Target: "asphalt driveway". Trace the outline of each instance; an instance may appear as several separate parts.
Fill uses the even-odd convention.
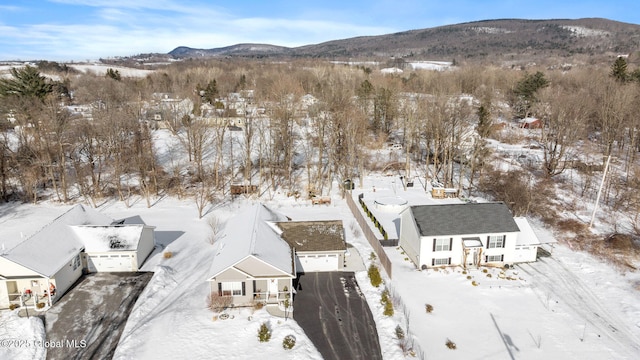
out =
[[[47,342],[54,344],[47,347],[47,359],[111,359],[118,343],[130,312],[139,296],[151,278],[154,273],[101,273],[89,274],[82,277],[77,284],[46,312],[44,316]]]
[[[299,274],[294,301],[295,310],[294,317],[321,354],[325,360],[338,359],[382,359],[381,352],[374,320],[352,272],[318,272]]]

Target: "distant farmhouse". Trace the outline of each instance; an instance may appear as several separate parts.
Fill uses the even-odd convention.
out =
[[[93,209],[82,205],[76,205],[32,236],[0,255],[0,308],[8,308],[12,306],[24,306],[35,307],[39,302],[49,307],[55,302],[86,272],[137,272],[155,247],[154,227],[146,225],[139,216],[116,221]]]

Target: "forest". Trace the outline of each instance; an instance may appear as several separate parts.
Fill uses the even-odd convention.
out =
[[[36,203],[45,200],[65,203],[83,201],[95,206],[107,198],[127,203],[134,197],[143,198],[149,207],[162,195],[193,199],[201,214],[207,206],[230,196],[230,184],[255,185],[258,197],[272,197],[277,193],[306,197],[335,193],[347,178],[359,186],[368,174],[385,172],[457,189],[464,198],[482,197],[507,203],[515,215],[535,216],[552,226],[568,229],[580,238],[592,236],[578,216],[557,216],[577,211],[581,202],[595,202],[607,157],[611,163],[599,202],[608,211],[621,213],[628,227],[614,230],[636,237],[640,234],[640,190],[638,154],[640,147],[640,118],[637,113],[640,96],[640,69],[629,69],[625,57],[619,57],[606,66],[504,68],[496,66],[456,65],[444,71],[410,70],[384,73],[385,62],[334,63],[323,60],[278,61],[241,59],[182,60],[156,69],[145,76],[127,76],[112,67],[104,74],[78,72],[66,65],[44,62],[11,69],[11,76],[0,78],[0,200]],[[535,129],[521,129],[521,119],[538,118],[542,126]],[[501,149],[511,145],[522,148],[515,159]],[[390,152],[388,157],[373,156],[382,150]],[[176,100],[169,107],[160,98]],[[388,151],[390,143],[401,150]]]

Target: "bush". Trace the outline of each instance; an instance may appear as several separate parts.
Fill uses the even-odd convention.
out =
[[[17,304],[10,304],[9,308],[10,310],[14,310],[20,306]]]
[[[455,343],[449,339],[447,339],[446,344],[446,346],[450,349],[456,349],[457,347]]]
[[[254,303],[254,309],[256,310],[260,310],[264,307],[264,303],[258,301]]]
[[[165,251],[163,254],[163,258],[165,259],[169,259],[172,258],[173,254],[171,251]]]
[[[381,294],[381,304],[383,304],[383,305],[389,302],[390,301],[389,296],[389,290],[385,288]]]
[[[219,312],[229,307],[232,303],[232,296],[222,296],[216,291],[212,291],[207,298],[207,308],[215,312]]]
[[[433,307],[433,306],[429,304],[425,304],[425,308],[427,313],[432,313],[434,308]]]
[[[378,287],[382,284],[382,279],[379,270],[375,265],[371,264],[368,270],[368,275],[370,279],[371,285],[377,288]]]
[[[262,323],[259,329],[258,336],[260,342],[267,342],[270,340],[271,336],[271,332],[269,328],[266,323]]]
[[[41,309],[45,307],[45,303],[39,303],[41,302],[37,303],[36,307],[39,309]]]
[[[473,286],[477,286],[480,284],[478,283],[474,280],[473,282],[472,280],[472,284]]]
[[[389,316],[389,317],[394,315],[394,310],[393,305],[391,301],[387,301],[385,304],[383,313],[385,316]]]
[[[395,329],[395,332],[397,339],[401,340],[405,338],[405,334],[404,331],[400,325],[397,325]]]
[[[284,337],[283,342],[283,347],[285,350],[289,350],[293,348],[294,347],[296,342],[296,338],[292,335],[288,335]]]

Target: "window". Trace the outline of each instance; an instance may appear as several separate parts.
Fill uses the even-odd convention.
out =
[[[245,296],[245,287],[243,282],[223,282],[219,284],[219,291],[221,296]]]
[[[436,259],[432,259],[432,266],[443,265],[450,265],[451,259],[452,258],[438,258]]]
[[[488,237],[488,241],[487,248],[504,248],[505,239],[505,235],[500,235],[496,236],[490,236]]]
[[[505,255],[490,255],[486,257],[486,262],[499,262],[503,261],[503,256]]]
[[[433,247],[433,251],[450,251],[451,249],[452,242],[452,238],[438,238],[434,239]]]
[[[79,266],[80,268],[80,255],[78,254],[72,261],[72,269],[75,271]]]

